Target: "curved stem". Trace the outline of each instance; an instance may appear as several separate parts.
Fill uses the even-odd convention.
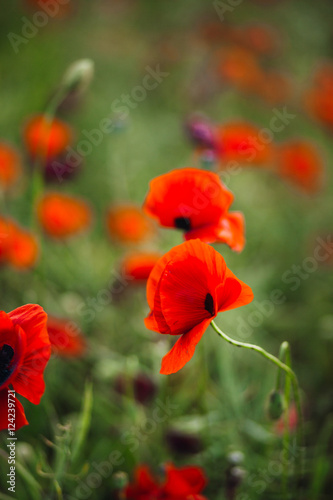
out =
[[[298,380],[296,375],[294,372],[289,366],[273,355],[269,353],[259,346],[234,340],[224,333],[220,329],[215,323],[214,321],[211,321],[211,327],[215,330],[217,334],[229,343],[237,347],[241,347],[252,350],[257,352],[265,358],[275,364],[279,369],[284,371],[290,378],[292,385],[293,389],[296,408],[297,410],[298,418],[299,440],[301,449],[303,446],[303,422],[300,399],[300,394]],[[300,452],[302,456],[302,448]],[[302,470],[301,473],[302,476]]]
[[[286,407],[284,413],[284,422],[283,445],[283,465],[284,469],[283,478],[283,491],[286,498],[288,489],[288,465],[289,451],[290,435],[289,414],[290,396],[291,382],[290,377],[285,377],[284,391],[284,395],[285,403]],[[289,343],[285,341],[280,345],[279,355],[279,359],[284,362],[291,369],[291,355]],[[276,391],[280,391],[281,382],[282,376],[282,370],[278,368],[276,383]]]

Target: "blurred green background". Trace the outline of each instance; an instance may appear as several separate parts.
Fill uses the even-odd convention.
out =
[[[257,97],[230,87],[201,92],[201,87],[210,89],[210,66],[215,49],[202,39],[200,28],[205,22],[220,21],[213,3],[204,0],[152,1],[72,0],[73,12],[62,19],[52,19],[15,52],[7,35],[11,32],[21,36],[25,19],[31,20],[38,8],[15,0],[2,7],[0,22],[0,139],[13,143],[22,153],[26,179],[6,202],[6,211],[26,226],[31,212],[29,186],[31,176],[22,139],[23,124],[30,115],[42,112],[68,66],[77,59],[90,58],[95,62],[95,77],[79,107],[57,113],[75,129],[77,142],[84,138],[82,131],[95,129],[103,118],[117,119],[110,106],[142,82],[149,65],[169,74],[108,136],[86,156],[81,174],[71,182],[54,185],[54,189],[82,196],[90,202],[94,212],[94,225],[90,232],[62,245],[43,238],[41,259],[35,270],[21,273],[4,267],[0,270],[1,309],[9,311],[29,301],[41,304],[48,312],[74,319],[88,338],[88,351],[82,359],[65,360],[53,356],[46,370],[46,392],[39,407],[24,403],[30,425],[18,432],[17,499],[68,498],[117,499],[115,489],[122,476],[109,474],[97,488],[88,486],[89,492],[80,496],[96,463],[107,461],[111,451],[119,451],[124,460],[113,471],[131,474],[135,465],[144,462],[155,468],[168,460],[178,464],[196,463],[204,468],[210,481],[204,495],[210,499],[230,499],[227,486],[230,452],[238,450],[245,454],[241,467],[245,472],[236,493],[238,500],[282,498],[280,473],[281,441],[267,415],[267,399],[275,384],[276,369],[252,352],[234,349],[208,329],[192,360],[180,373],[168,377],[159,375],[160,361],[170,342],[145,329],[143,319],[148,311],[143,287],[118,302],[93,305],[93,300],[112,282],[119,260],[127,249],[111,242],[106,233],[105,212],[110,204],[121,201],[142,204],[151,178],[175,168],[194,165],[194,150],[184,134],[184,122],[190,113],[200,111],[217,123],[240,118],[267,128],[274,108],[282,109],[285,103],[269,105]],[[306,258],[313,256],[317,238],[332,235],[331,132],[309,117],[302,105],[301,95],[308,86],[317,64],[333,56],[331,1],[286,1],[274,2],[243,1],[225,13],[225,22],[232,25],[253,22],[267,23],[278,31],[283,48],[264,63],[288,73],[295,91],[286,106],[296,116],[275,139],[279,141],[300,137],[313,141],[321,150],[326,166],[325,187],[319,194],[307,196],[266,170],[245,168],[226,182],[235,195],[234,209],[243,211],[246,221],[247,243],[243,253],[235,254],[226,246],[216,245],[232,271],[253,288],[255,299],[249,306],[220,315],[217,323],[232,337],[258,344],[277,355],[281,341],[288,340],[301,387],[306,431],[305,489],[307,499],[330,499],[332,494],[333,332],[333,259],[301,279],[295,291],[284,276],[294,265],[303,267]],[[119,377],[129,378],[145,372],[158,388],[148,405],[140,405],[130,393],[120,396],[115,385]],[[171,428],[197,436],[200,450],[193,454],[176,448],[166,438]],[[161,229],[148,248],[164,251],[181,242],[180,233]],[[152,431],[147,423],[160,403],[173,402],[166,420]],[[263,308],[273,289],[281,289],[287,300],[266,312]],[[239,324],[248,325],[251,312],[262,310],[262,320],[244,339]],[[0,459],[1,499],[8,496],[6,484],[7,462]],[[87,381],[93,385],[93,402],[90,410]]]

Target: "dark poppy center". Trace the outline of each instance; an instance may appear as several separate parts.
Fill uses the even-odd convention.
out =
[[[178,217],[174,219],[174,223],[176,228],[187,231],[191,230],[191,222],[190,218],[186,217]]]
[[[14,356],[14,352],[13,348],[9,345],[8,344],[4,344],[0,350],[0,386],[8,379],[11,374],[12,370],[10,365]]]
[[[207,293],[205,300],[204,306],[206,311],[208,311],[213,317],[215,314],[214,303],[212,295],[209,293]]]

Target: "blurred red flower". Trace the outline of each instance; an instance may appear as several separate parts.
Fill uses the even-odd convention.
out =
[[[175,170],[154,179],[150,182],[150,189],[144,203],[144,211],[153,218],[157,219],[162,226],[181,229],[185,231],[185,239],[198,238],[208,243],[218,242],[228,244],[234,251],[241,251],[245,244],[243,215],[239,212],[227,212],[234,198],[232,193],[224,186],[216,173],[192,168],[183,169]]]
[[[27,399],[34,404],[39,404],[45,389],[43,374],[46,365],[50,357],[50,343],[46,327],[47,315],[39,305],[29,304],[18,308],[7,314],[3,311],[0,312],[0,430],[8,428],[10,415],[8,403],[8,388],[13,387],[14,391]],[[15,430],[28,424],[23,407],[15,397]]]
[[[39,221],[45,231],[49,236],[60,239],[65,239],[76,234],[81,232],[87,228],[91,222],[92,218],[91,210],[88,204],[82,200],[72,196],[60,193],[53,192],[44,195],[37,207],[37,213]]]
[[[235,121],[218,126],[216,130],[216,152],[221,164],[222,169],[230,161],[234,161],[239,163],[243,166],[247,164],[260,166],[272,164],[275,157],[275,146],[270,142],[260,140],[260,129],[256,126],[250,123],[243,121]]]
[[[66,147],[70,145],[73,136],[71,128],[66,123],[55,118],[49,122],[44,115],[38,115],[33,117],[26,123],[24,131],[24,136],[26,147],[32,158],[40,157],[44,160],[48,160],[57,156],[65,151]]]
[[[173,248],[159,260],[151,273],[147,283],[147,298],[151,311],[145,321],[146,328],[163,334],[180,335],[170,352],[164,356],[160,373],[169,374],[177,372],[192,358],[197,344],[212,320],[216,317],[218,313],[245,305],[252,301],[253,295],[251,288],[240,280],[228,269],[222,256],[213,248],[197,239],[186,242]]]
[[[314,74],[312,86],[306,91],[304,98],[306,108],[312,116],[321,122],[326,126],[332,129],[333,125],[333,102],[332,98],[333,84],[333,64],[329,62],[320,65]]]
[[[170,463],[165,465],[165,471],[166,475],[163,483],[153,477],[150,472],[147,466],[142,465],[136,468],[134,482],[124,489],[124,498],[128,500],[205,500],[205,498],[200,494],[207,484],[206,478],[201,468],[196,466],[189,466],[178,468]]]
[[[322,187],[323,181],[324,168],[323,161],[316,147],[308,141],[304,140],[293,140],[280,145],[277,151],[277,172],[281,177],[291,181],[294,185],[308,193],[313,193],[318,191]]]
[[[48,315],[47,328],[52,349],[52,352],[61,357],[79,357],[83,355],[86,349],[86,342],[84,337],[78,326],[69,319],[59,318]]]
[[[121,267],[121,271],[126,277],[130,278],[132,283],[136,284],[146,282],[153,268],[162,255],[156,252],[138,252],[125,256],[122,262]]]
[[[16,183],[22,171],[21,162],[19,155],[13,147],[6,143],[0,141],[0,187],[6,190]]]
[[[67,0],[67,2],[63,2],[62,0],[54,0],[51,2],[48,0],[26,0],[29,5],[34,9],[43,10],[49,15],[51,19],[53,18],[60,19],[65,18],[72,13],[73,7],[73,3],[71,0]],[[45,4],[45,9],[43,8]]]
[[[142,211],[142,209],[134,205],[126,204],[119,205],[110,207],[107,213],[106,223],[109,234],[112,238],[123,243],[138,243],[150,237],[153,232],[153,227],[150,220],[146,217]]]
[[[21,228],[15,221],[1,217],[0,218],[0,264],[8,264],[17,269],[22,270],[31,268],[37,261],[39,250],[38,242],[35,236],[27,230]]]
[[[259,85],[262,77],[262,69],[256,56],[252,51],[242,47],[237,46],[233,46],[218,51],[218,72],[223,84],[227,83],[243,91],[251,92],[255,92]]]

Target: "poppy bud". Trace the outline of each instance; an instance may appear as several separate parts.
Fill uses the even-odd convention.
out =
[[[63,77],[61,84],[70,92],[74,92],[83,93],[89,86],[94,74],[94,64],[92,60],[88,59],[82,59],[76,61],[69,66]]]
[[[74,177],[81,170],[82,164],[82,158],[78,158],[78,161],[74,165],[64,157],[59,157],[57,158],[49,159],[45,165],[44,174],[45,181],[49,183],[61,183]]]
[[[272,391],[269,397],[268,406],[268,415],[270,419],[274,420],[278,420],[281,416],[282,415],[285,408],[285,404],[283,396],[280,391],[273,390],[275,391]]]
[[[115,499],[116,500],[121,500],[125,498],[124,494],[124,490],[127,486],[129,482],[128,476],[126,472],[120,471],[113,474],[112,478],[113,484],[113,489],[111,498]]]
[[[227,459],[228,463],[232,466],[239,465],[244,462],[244,454],[240,451],[232,451],[227,455]]]
[[[129,481],[128,480],[128,475],[125,473],[127,472],[119,471],[112,475],[113,484],[115,488],[116,489],[121,490],[126,487]]]
[[[200,438],[193,434],[186,433],[180,430],[174,429],[169,429],[166,433],[165,437],[168,445],[171,451],[178,453],[185,454],[196,454],[202,451],[203,447],[203,444]]]
[[[227,469],[226,474],[226,488],[228,492],[228,498],[233,498],[235,497],[231,495],[235,495],[235,490],[239,487],[243,480],[246,473],[246,472],[243,468],[236,466]]]
[[[157,391],[157,387],[155,383],[151,377],[143,373],[140,373],[135,376],[134,381],[134,396],[137,402],[144,405],[149,404],[154,397]]]
[[[147,375],[143,373],[137,373],[134,378],[129,378],[120,373],[116,378],[114,384],[114,389],[118,394],[123,395],[127,395],[129,396],[134,395],[136,402],[145,405],[149,404],[154,397],[158,388],[152,378]]]
[[[185,130],[189,138],[194,145],[200,147],[211,149],[215,148],[215,139],[212,125],[204,117],[196,116],[189,119],[185,126]]]

